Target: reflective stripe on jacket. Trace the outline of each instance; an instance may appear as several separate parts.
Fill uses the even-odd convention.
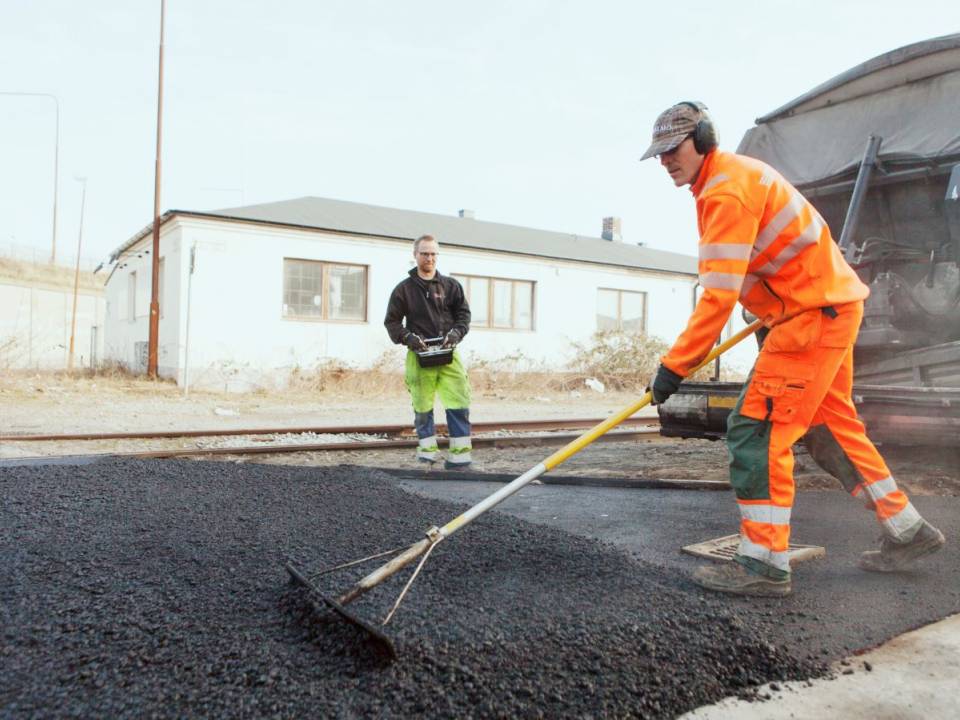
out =
[[[703,292],[683,333],[662,360],[663,364],[683,377],[708,354],[738,301],[770,327],[805,310],[864,299],[870,293],[841,255],[823,218],[811,204],[775,170],[761,161],[727,152],[713,151],[706,156],[698,177],[691,190],[696,199],[699,234],[699,280]]]

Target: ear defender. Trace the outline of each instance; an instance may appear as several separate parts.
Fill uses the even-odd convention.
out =
[[[718,146],[718,135],[715,127],[708,113],[707,108],[703,103],[691,101],[683,101],[679,104],[685,105],[697,111],[700,117],[695,127],[692,135],[695,149],[700,155],[705,155],[714,149]]]

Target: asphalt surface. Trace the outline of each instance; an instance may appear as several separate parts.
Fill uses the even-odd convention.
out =
[[[772,641],[785,647],[795,656],[836,660],[878,644],[901,633],[941,619],[960,610],[960,497],[915,497],[911,500],[924,517],[943,531],[949,543],[942,551],[918,564],[916,571],[892,574],[866,573],[855,565],[861,551],[879,547],[880,532],[872,514],[842,491],[798,492],[792,517],[792,542],[824,546],[825,558],[797,563],[793,575],[793,594],[786,599],[764,600],[720,596],[719,605],[748,622],[758,615],[778,620],[766,628]],[[714,491],[577,487],[544,485],[527,487],[497,507],[497,511],[584,537],[615,544],[638,560],[655,566],[691,593],[698,593],[685,579],[703,560],[680,552],[680,547],[738,532],[738,514],[731,491]],[[497,483],[405,480],[401,486],[432,497],[473,504],[500,487]]]
[[[724,504],[724,494],[642,490],[605,498],[596,490],[529,488],[513,502],[513,510],[537,515],[534,524],[494,511],[437,548],[391,627],[401,659],[388,664],[352,626],[315,609],[282,569],[288,557],[314,569],[416,541],[428,526],[456,516],[465,506],[401,490],[396,479],[375,471],[179,461],[110,461],[95,464],[0,468],[0,717],[673,717],[692,708],[765,683],[818,676],[833,643],[821,636],[804,643],[778,636],[781,617],[792,612],[800,633],[812,633],[805,592],[790,600],[740,603],[696,591],[677,571],[673,552],[680,525],[692,516],[691,502]],[[642,528],[599,523],[617,504],[623,512],[633,507],[657,508],[661,532],[646,517]],[[381,617],[402,586],[396,579],[352,606],[370,618]],[[958,599],[948,592],[927,604],[912,598],[917,621]],[[483,494],[490,488],[445,484],[427,490],[450,497]],[[644,561],[625,550],[628,535],[637,548],[656,543],[662,552]],[[322,578],[326,590],[345,589],[360,572]],[[546,517],[578,516],[567,531],[541,523]],[[875,591],[890,591],[890,580],[879,579]],[[854,607],[833,607],[830,614],[851,613]],[[537,510],[548,497],[556,510]]]

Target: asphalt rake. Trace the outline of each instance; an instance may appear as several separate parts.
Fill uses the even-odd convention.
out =
[[[568,459],[650,403],[653,398],[648,390],[639,400],[593,427],[509,483],[441,527],[433,526],[426,531],[424,538],[411,545],[378,553],[312,573],[305,572],[292,562],[285,564],[292,581],[301,586],[314,598],[319,600],[340,617],[363,631],[374,646],[391,659],[397,658],[396,645],[384,629],[392,619],[435,548],[441,542],[539,477]],[[418,563],[382,621],[368,621],[347,607],[363,594],[389,579],[414,562]],[[341,595],[334,597],[323,592],[314,582],[318,577],[390,556],[394,557],[363,577]],[[712,350],[706,358],[692,370],[691,374],[712,362],[723,353],[759,329],[761,323],[758,319]]]

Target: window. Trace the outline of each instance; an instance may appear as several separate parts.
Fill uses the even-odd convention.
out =
[[[127,310],[128,308],[128,320],[132,321],[136,321],[136,292],[137,290],[136,275],[135,271],[128,274]]]
[[[355,321],[366,321],[366,280],[367,270],[366,266],[339,264],[316,261],[285,258],[283,270],[283,299],[282,314],[284,318],[316,320]]]
[[[529,281],[462,275],[453,275],[463,286],[471,311],[471,327],[481,327],[523,330],[533,330],[534,283]]]
[[[626,332],[641,333],[645,332],[646,326],[646,293],[600,288],[598,292],[597,311],[597,330],[621,330]]]

